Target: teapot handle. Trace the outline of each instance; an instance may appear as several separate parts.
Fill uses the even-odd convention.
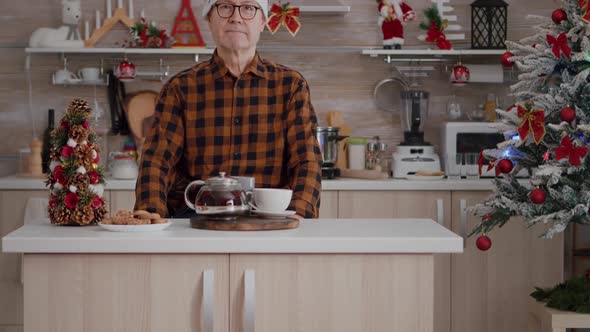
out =
[[[188,193],[191,187],[192,187],[195,185],[204,185],[205,183],[205,181],[201,180],[196,180],[189,183],[189,184],[186,188],[184,194],[185,201],[188,207],[189,207],[194,210],[196,210],[194,203],[190,202],[190,201],[188,197]]]

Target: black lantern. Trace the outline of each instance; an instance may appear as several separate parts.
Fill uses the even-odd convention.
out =
[[[476,0],[471,5],[471,43],[473,49],[505,49],[505,41],[507,38],[507,10],[508,4],[502,0]]]

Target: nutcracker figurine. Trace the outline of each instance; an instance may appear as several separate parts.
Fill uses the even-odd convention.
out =
[[[386,49],[401,49],[401,45],[404,45],[403,29],[402,22],[413,21],[416,17],[415,13],[411,7],[401,0],[376,0],[379,3],[378,8],[380,15],[378,19],[378,24],[381,28],[383,35],[383,47]]]

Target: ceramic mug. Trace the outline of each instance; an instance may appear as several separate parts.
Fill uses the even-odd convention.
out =
[[[82,68],[82,69],[78,71],[78,75],[82,80],[86,81],[90,81],[94,82],[99,81],[100,72],[99,68],[93,67],[89,67],[87,68]]]
[[[255,188],[253,191],[253,206],[256,210],[260,210],[266,212],[270,212],[277,213],[285,211],[288,207],[291,201],[292,195],[292,190],[288,189],[262,188]]]
[[[78,80],[78,77],[72,72],[66,69],[60,69],[62,70],[57,70],[54,74],[54,82],[57,84],[61,84],[76,81]]]
[[[463,86],[469,81],[470,77],[470,73],[468,68],[460,63],[456,65],[452,69],[451,73],[450,78],[451,83],[457,86]]]

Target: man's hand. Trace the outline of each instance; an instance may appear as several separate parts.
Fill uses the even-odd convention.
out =
[[[286,217],[288,218],[300,220],[304,219],[304,217],[297,214],[293,214],[293,215]]]

